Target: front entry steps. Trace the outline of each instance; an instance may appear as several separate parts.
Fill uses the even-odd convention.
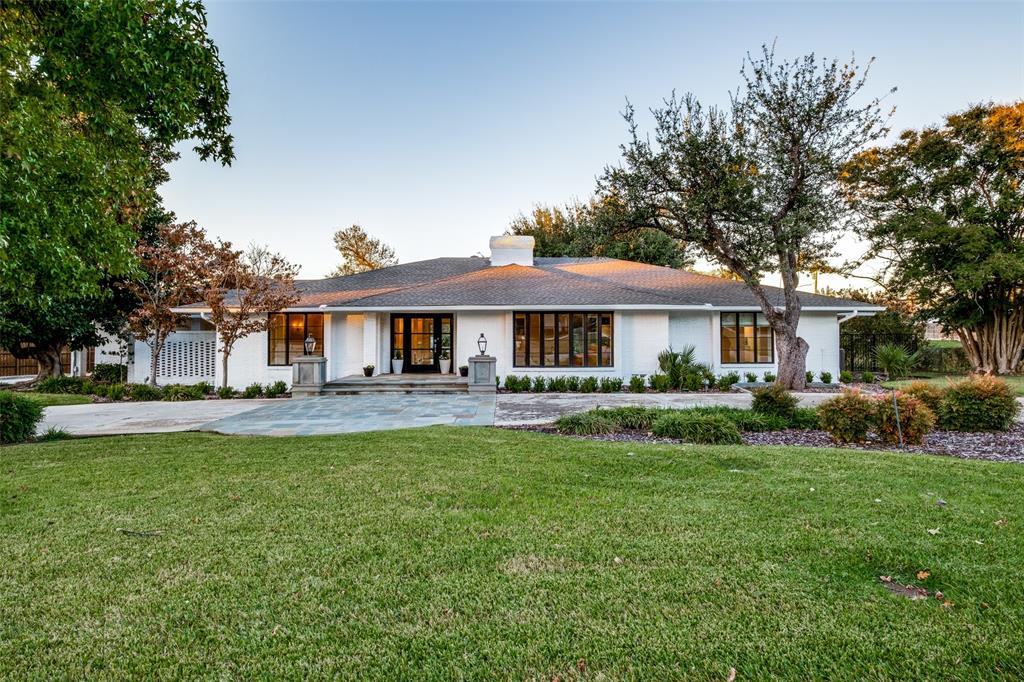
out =
[[[364,394],[399,393],[452,394],[469,392],[469,379],[455,375],[425,374],[383,374],[370,377],[353,375],[330,381],[323,386],[322,395],[341,395]]]

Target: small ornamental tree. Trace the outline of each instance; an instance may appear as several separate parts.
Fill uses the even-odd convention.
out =
[[[257,332],[266,331],[269,323],[268,313],[280,311],[294,304],[300,298],[293,284],[298,268],[279,255],[262,246],[252,245],[245,252],[232,249],[230,243],[221,242],[215,250],[210,280],[205,294],[205,301],[210,309],[211,319],[216,326],[219,338],[223,372],[222,387],[228,387],[228,362],[235,343],[240,339]]]
[[[1006,374],[1015,371],[1024,356],[1024,128],[1024,101],[1006,106],[980,105],[947,117],[943,126],[905,131],[894,145],[863,151],[848,164],[842,176],[850,205],[864,218],[871,247],[866,256],[884,262],[884,284],[897,293],[915,299],[920,321],[935,320],[959,338],[969,361],[976,372]]]
[[[735,274],[750,288],[775,335],[779,356],[778,383],[788,388],[804,388],[807,342],[796,334],[802,309],[797,290],[800,272],[831,258],[847,210],[837,185],[841,167],[861,148],[884,135],[886,118],[877,99],[856,104],[868,70],[834,60],[818,62],[812,54],[791,62],[777,62],[772,50],[764,48],[760,59],[748,58],[742,70],[743,88],[732,96],[729,109],[704,108],[691,94],[680,99],[673,95],[663,107],[652,111],[655,121],[654,140],[641,136],[631,105],[624,114],[632,137],[622,148],[622,165],[605,169],[599,190],[619,203],[619,229],[653,228],[699,248],[703,255]],[[770,273],[781,273],[782,298],[774,296],[762,282]]]
[[[194,222],[180,224],[167,224],[159,227],[155,239],[150,243],[142,243],[135,249],[144,274],[137,279],[128,282],[125,287],[138,299],[138,306],[128,319],[129,327],[134,335],[150,347],[150,361],[149,384],[156,386],[159,358],[168,337],[183,320],[185,316],[172,310],[176,307],[200,301],[204,294],[214,248]]]

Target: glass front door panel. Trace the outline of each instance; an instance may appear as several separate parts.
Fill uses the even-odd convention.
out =
[[[417,366],[433,366],[435,359],[435,334],[434,317],[415,317],[410,319],[410,341],[411,363]]]

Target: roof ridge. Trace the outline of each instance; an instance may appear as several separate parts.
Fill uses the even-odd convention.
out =
[[[510,267],[526,267],[513,264],[502,266],[492,266],[453,275],[440,279],[423,282],[402,287],[396,287],[386,292],[378,292],[348,301],[349,305],[366,299],[375,297],[382,294],[390,294],[399,291],[404,292],[409,291],[423,287],[432,286],[458,279],[464,277],[490,271],[496,268],[498,269]],[[440,258],[436,258],[431,260],[440,260]],[[424,261],[415,261],[418,262],[426,262]]]

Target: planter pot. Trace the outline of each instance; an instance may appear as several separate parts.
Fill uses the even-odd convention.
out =
[[[373,375],[374,370],[370,368],[365,368],[363,369],[364,373],[364,377],[372,377]]]
[[[468,377],[468,370],[469,370],[468,366],[460,366],[459,369],[459,373],[461,377]]]
[[[403,359],[392,359],[391,363],[392,365],[392,373],[397,374],[401,374],[403,369]]]
[[[449,374],[451,367],[451,359],[439,359],[440,370],[441,374]]]

